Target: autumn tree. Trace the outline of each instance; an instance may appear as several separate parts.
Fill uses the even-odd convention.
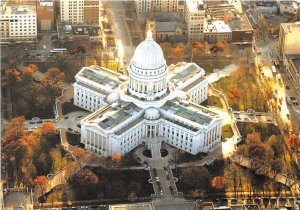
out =
[[[211,182],[213,188],[218,189],[216,190],[220,190],[224,188],[225,186],[225,178],[221,176],[217,176],[213,178]]]
[[[221,49],[222,52],[225,50],[229,48],[229,43],[228,45],[227,41],[223,40],[221,40],[217,42],[216,46],[220,49]]]
[[[183,57],[183,50],[184,52],[183,48],[181,48],[178,44],[176,47],[172,49],[172,55],[176,57],[177,59],[181,60]]]
[[[38,66],[34,64],[29,64],[26,68],[25,66],[24,72],[25,74],[29,74],[38,72],[39,70]]]
[[[286,143],[290,149],[292,153],[292,154],[296,152],[299,152],[300,150],[300,138],[296,135],[294,134],[290,136],[286,141]]]
[[[64,73],[59,70],[58,68],[54,67],[48,69],[45,76],[43,77],[42,82],[45,84],[53,86],[53,85],[57,84],[62,81],[63,81],[65,77]]]
[[[81,170],[70,178],[70,184],[77,190],[79,189],[81,195],[87,195],[93,193],[93,192],[96,193],[96,185],[98,184],[99,180],[96,174],[90,170],[88,169],[81,169]]]
[[[122,155],[118,153],[114,153],[116,154],[113,154],[111,158],[112,158],[113,163],[116,163],[114,164],[119,165],[120,164],[122,159]]]
[[[67,165],[67,161],[66,157],[64,157],[60,148],[58,146],[57,148],[53,148],[50,152],[50,156],[52,161],[52,171],[55,172],[62,169],[63,167]]]
[[[42,88],[43,94],[37,96],[40,97],[41,95],[44,96],[46,97],[42,100],[46,102],[48,101],[48,99],[54,103],[56,97],[60,95],[61,93],[61,91],[65,86],[64,80],[66,75],[57,68],[53,67],[48,69],[44,77],[42,78],[41,83],[43,86],[43,90]]]
[[[234,87],[230,89],[227,94],[230,99],[234,101],[239,101],[239,100],[241,96],[241,92],[238,88]]]
[[[261,142],[261,138],[260,133],[256,132],[252,132],[251,134],[248,134],[246,140],[247,150],[246,155],[247,153],[247,157],[258,160],[264,161],[268,161],[273,157],[274,153],[270,146]]]
[[[43,191],[46,191],[48,189],[49,185],[49,184],[48,180],[46,176],[39,176],[35,178],[36,179],[31,180],[31,183],[36,186],[39,185],[42,187]]]
[[[223,52],[223,48],[221,48],[217,45],[212,45],[214,46],[211,46],[209,50],[213,53],[216,54],[219,52]]]
[[[56,127],[54,123],[50,122],[43,122],[41,128],[41,130],[42,134],[47,135],[52,135],[56,134]]]
[[[210,190],[211,186],[211,175],[208,170],[204,167],[185,167],[187,168],[182,168],[181,174],[180,178],[181,177],[182,182],[186,187],[188,191],[191,191],[195,189],[200,189],[204,191]]]
[[[84,154],[84,149],[80,147],[78,147],[74,149],[73,154],[78,158],[82,157]]]

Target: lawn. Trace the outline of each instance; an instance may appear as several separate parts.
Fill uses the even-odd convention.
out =
[[[223,126],[222,129],[222,142],[225,142],[226,140],[226,138],[231,138],[233,135],[233,131],[230,124],[227,124]]]
[[[212,95],[209,95],[208,98],[208,105],[210,106],[214,106],[222,109],[223,108],[223,104],[221,102],[220,98],[216,96]]]

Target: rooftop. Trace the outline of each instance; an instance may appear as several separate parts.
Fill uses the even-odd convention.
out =
[[[59,36],[74,36],[79,35],[98,36],[100,35],[100,27],[96,26],[84,25],[73,25],[70,23],[58,23],[57,26]]]
[[[13,4],[9,5],[3,4],[0,8],[0,14],[3,15],[14,15],[31,14],[36,14],[36,6],[32,4],[24,5]]]
[[[84,87],[99,93],[103,95],[104,95],[108,96],[109,94],[105,91],[98,88],[96,88],[81,82],[76,82],[77,84]]]
[[[202,125],[208,125],[213,119],[213,118],[218,116],[217,114],[208,110],[208,109],[198,105],[191,103],[184,105],[186,106],[180,105],[178,101],[172,100],[174,101],[169,101],[161,107],[164,110],[168,112],[184,118],[190,121],[201,124]]]
[[[237,18],[232,19],[228,24],[232,31],[245,30],[251,30],[253,29],[249,20],[245,14],[240,14],[235,17]]]
[[[281,23],[281,26],[285,33],[296,33],[294,34],[300,33],[300,22],[297,22],[293,23]]]
[[[282,15],[268,14],[261,14],[261,16],[263,16],[268,25],[272,26],[282,23],[287,22],[290,18],[286,16]]]
[[[200,72],[203,71],[203,76],[204,74],[204,73],[203,69],[198,66],[194,63],[181,63],[176,65],[170,66],[169,65],[168,70],[170,73],[171,77],[169,80],[169,81],[177,83],[178,82],[184,82],[189,79],[191,78]]]
[[[187,8],[188,8],[190,12],[199,11],[205,10],[204,9],[204,7],[203,0],[190,0],[186,1]]]
[[[137,114],[141,109],[132,103],[122,103],[122,105],[118,105],[114,104],[104,107],[97,111],[85,120],[90,122],[91,123],[95,123],[97,124],[103,129],[109,130],[120,124],[129,118]]]
[[[182,89],[183,91],[187,91],[191,89],[192,88],[206,79],[206,77],[200,77],[200,78],[196,80]]]
[[[109,87],[113,89],[115,88],[123,82],[120,79],[121,75],[117,73],[103,67],[101,67],[94,65],[96,66],[85,67],[79,72],[79,76],[86,78],[104,86]]]
[[[156,25],[156,32],[173,32],[175,31],[177,26],[182,29],[185,30],[187,29],[187,25],[182,23],[172,22],[156,22],[155,27]]]
[[[228,26],[230,25],[225,24],[224,21],[218,20],[213,21],[209,20],[206,20],[204,23],[204,33],[216,32],[221,33],[226,33],[226,32],[230,33],[231,31],[230,27]]]

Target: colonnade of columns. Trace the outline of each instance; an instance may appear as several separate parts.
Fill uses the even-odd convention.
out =
[[[146,82],[138,81],[132,78],[130,78],[129,83],[129,88],[134,91],[139,93],[146,94],[146,95],[149,93],[158,93],[166,89],[167,85],[167,83],[165,79],[157,80],[159,81],[150,82]]]

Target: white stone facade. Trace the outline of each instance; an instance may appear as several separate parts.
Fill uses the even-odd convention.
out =
[[[221,141],[222,117],[200,104],[207,99],[208,91],[208,79],[204,76],[205,71],[194,63],[180,63],[167,67],[161,49],[152,39],[149,32],[147,39],[139,45],[128,68],[129,74],[129,79],[102,67],[93,66],[83,68],[76,76],[76,82],[74,86],[74,104],[90,111],[96,111],[81,121],[81,141],[87,149],[105,156],[110,156],[114,154],[125,154],[141,144],[149,145],[153,138],[161,140],[175,147],[192,154],[200,152],[206,152]],[[155,87],[157,81],[161,83]]]
[[[34,41],[37,37],[37,18],[36,9],[34,5],[9,5],[3,4],[1,5],[0,26],[0,32],[1,42],[8,42],[12,40],[15,41]]]

